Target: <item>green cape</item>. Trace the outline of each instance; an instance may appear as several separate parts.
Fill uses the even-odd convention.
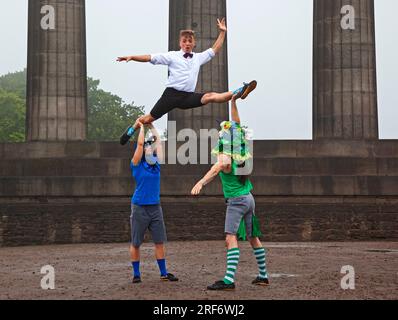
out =
[[[257,217],[254,215],[253,214],[252,223],[252,238],[261,237],[262,235],[261,231],[260,230],[260,224]],[[247,240],[246,227],[245,221],[243,217],[242,219],[237,234],[238,240],[246,241]]]

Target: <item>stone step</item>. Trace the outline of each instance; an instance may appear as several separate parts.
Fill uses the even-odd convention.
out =
[[[126,176],[130,176],[129,159],[107,158],[85,158],[75,159],[59,158],[47,159],[26,159],[4,160],[0,160],[0,177],[9,176],[40,176],[44,177],[59,176],[69,176],[73,177],[84,176],[107,176],[111,177]]]
[[[326,140],[322,141],[300,140],[293,140],[289,141],[281,140],[256,140],[254,143],[254,148],[253,152],[256,157],[278,158],[283,157],[297,158],[330,157],[361,157],[365,158],[384,157],[384,158],[393,157],[398,158],[398,140],[360,141],[362,140]],[[131,155],[132,151],[132,144],[124,147],[120,146],[117,142],[70,142],[66,143],[48,142],[32,142],[28,143],[12,143],[0,144],[0,159],[19,159],[24,158],[29,159],[42,158],[115,158],[115,157],[128,159]],[[170,149],[166,146],[166,150]]]
[[[379,176],[398,175],[398,158],[296,158],[283,158],[267,159],[255,158],[253,175],[269,176],[278,175],[285,175],[289,176],[300,175],[317,175],[322,176],[335,175]],[[130,177],[131,173],[128,159],[111,158],[95,159],[62,159],[28,159],[0,160],[0,177],[20,177],[37,176],[44,177],[61,176],[82,177],[86,176],[109,177]],[[205,174],[209,169],[211,165],[162,165],[162,176],[173,175],[190,175],[199,176]]]
[[[131,146],[121,147],[120,144],[113,142],[30,142],[26,143],[8,143],[0,144],[0,159],[27,159],[50,158],[102,158],[113,157],[128,158],[132,151]]]
[[[269,176],[253,176],[251,180],[255,188],[254,193],[258,195],[271,196],[287,196],[291,195],[304,196],[393,196],[398,194],[398,176]],[[76,197],[102,196],[106,197],[117,196],[130,196],[135,188],[132,178],[126,177],[34,177],[5,177],[0,179],[0,197],[43,197],[47,196]],[[192,188],[201,177],[178,175],[180,176],[163,176],[162,181],[162,196],[189,196]],[[217,177],[214,182],[204,188],[203,195],[214,196],[223,195],[219,179]]]

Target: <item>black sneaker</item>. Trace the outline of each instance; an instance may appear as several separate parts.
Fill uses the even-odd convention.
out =
[[[235,290],[235,285],[234,283],[230,284],[227,284],[223,281],[218,281],[212,285],[207,287],[208,290],[213,291],[231,291]]]
[[[246,99],[246,98],[250,93],[256,89],[257,85],[257,81],[254,80],[247,84],[248,83],[244,83],[244,86],[242,90],[238,95],[238,98],[241,98],[242,100]]]
[[[140,277],[134,277],[134,278],[132,282],[133,284],[137,284],[142,282]]]
[[[130,139],[134,134],[135,129],[131,126],[129,126],[120,138],[120,144],[124,146],[125,145],[127,144]],[[133,129],[133,133],[132,131]]]
[[[258,277],[251,283],[254,285],[263,286],[267,286],[269,285],[269,281],[268,278],[262,278]]]
[[[168,282],[176,282],[180,280],[173,275],[174,274],[169,273],[165,276],[161,276],[161,281]]]

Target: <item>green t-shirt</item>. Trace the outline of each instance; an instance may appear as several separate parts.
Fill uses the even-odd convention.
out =
[[[227,174],[223,172],[220,172],[220,176],[222,183],[224,195],[226,199],[240,197],[248,194],[253,190],[253,186],[248,178],[245,183],[246,184],[242,184],[240,180],[240,176],[235,175],[238,167],[237,163],[233,160],[232,163],[232,168],[231,173]]]

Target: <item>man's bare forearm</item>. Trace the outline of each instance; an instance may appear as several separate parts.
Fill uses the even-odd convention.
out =
[[[138,146],[144,146],[145,140],[145,130],[143,126],[142,128],[141,126],[140,131],[137,142]]]
[[[119,57],[119,61],[123,61],[130,62],[128,61],[143,62],[150,62],[151,60],[151,55],[136,55],[132,56],[128,56],[120,58]]]
[[[151,55],[139,55],[137,56],[130,56],[130,61],[133,60],[131,61],[142,62],[150,62],[151,60]]]
[[[149,124],[149,129],[150,129],[153,136],[160,140],[160,136],[157,130],[152,123],[150,126]]]
[[[141,160],[143,153],[144,144],[145,140],[145,131],[143,125],[140,129],[140,131],[137,143],[137,147],[136,149],[132,160],[134,165],[138,165]]]
[[[149,127],[152,133],[152,134],[156,139],[156,141],[154,145],[154,151],[155,149],[158,156],[158,157],[162,162],[163,160],[164,155],[163,152],[163,148],[161,138],[156,128],[152,125],[149,126]]]
[[[232,107],[231,108],[231,112],[232,120],[237,123],[240,124],[241,122],[239,112],[237,106],[236,100],[233,99],[231,102]]]
[[[212,48],[217,55],[221,50],[223,46],[225,40],[226,34],[226,32],[224,31],[220,31],[220,33],[217,39]]]
[[[212,181],[213,181],[216,176],[220,173],[221,169],[220,165],[219,164],[215,164],[211,169],[200,181],[200,183],[204,186],[205,186],[211,182]]]

